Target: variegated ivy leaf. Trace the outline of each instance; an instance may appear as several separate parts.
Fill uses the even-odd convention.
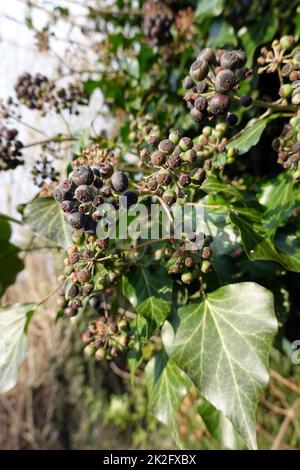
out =
[[[159,421],[171,427],[172,431],[176,434],[176,424],[175,420],[176,414],[181,403],[192,383],[184,373],[179,368],[167,355],[165,351],[161,351],[153,357],[147,365],[145,370],[149,401],[149,408]]]
[[[72,230],[71,228],[64,219],[63,213],[54,199],[46,198],[36,198],[26,205],[24,213],[24,221],[34,233],[49,240],[54,245],[63,249],[67,249],[72,242],[72,238],[71,236]]]
[[[33,303],[29,303],[27,304],[16,304],[0,308],[0,393],[4,393],[16,385],[17,381],[19,367],[26,357],[28,348],[27,341],[27,337],[24,330],[29,319],[37,308],[37,304]]]
[[[261,391],[268,381],[268,370],[269,354],[272,340],[277,330],[277,321],[275,317],[272,293],[255,283],[246,282],[238,284],[227,285],[209,294],[203,302],[189,305],[179,309],[177,318],[172,321],[173,330],[168,323],[164,329],[163,340],[168,354],[173,360],[189,377],[193,381],[205,398],[228,417],[249,448],[256,448],[256,408]]]

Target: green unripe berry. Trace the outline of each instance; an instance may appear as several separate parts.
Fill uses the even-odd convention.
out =
[[[201,272],[206,273],[210,272],[212,268],[212,267],[211,263],[207,260],[204,260],[201,264]]]
[[[231,158],[235,156],[236,152],[236,149],[234,147],[230,147],[227,151],[227,158]]]
[[[293,90],[293,88],[291,84],[284,84],[283,86],[282,84],[279,90],[279,95],[283,98],[287,98],[292,94]]]
[[[293,36],[289,35],[287,35],[282,37],[281,38],[279,42],[279,43],[282,49],[287,49],[291,47],[294,43],[295,40]]]
[[[206,173],[204,169],[202,168],[198,168],[191,171],[190,175],[193,183],[200,186],[204,181],[206,178]]]
[[[175,130],[173,131],[171,131],[169,135],[169,140],[175,145],[177,145],[180,139],[180,135],[179,131]]]
[[[210,126],[206,126],[202,129],[202,133],[203,135],[208,137],[209,136],[212,134],[212,127]]]
[[[124,319],[120,320],[118,323],[118,327],[120,331],[127,331],[127,321]]]
[[[100,361],[106,358],[106,352],[105,348],[100,348],[98,349],[97,349],[95,353],[95,357],[97,361]]]
[[[193,146],[193,140],[188,137],[184,137],[180,139],[179,144],[178,144],[180,148],[184,151],[186,151],[192,148]]]
[[[292,101],[293,104],[298,105],[300,104],[300,88],[296,88],[293,92],[291,101]]]
[[[197,154],[195,150],[191,149],[192,150],[187,150],[187,151],[180,154],[181,157],[183,161],[190,163],[194,163],[197,159]]]
[[[194,279],[193,273],[189,272],[185,273],[184,272],[181,276],[181,280],[183,283],[188,285],[192,283]]]
[[[88,344],[84,349],[84,355],[87,357],[92,357],[95,353],[96,349],[92,344]]]

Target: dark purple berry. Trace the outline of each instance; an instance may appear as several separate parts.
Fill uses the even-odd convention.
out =
[[[93,183],[94,179],[94,174],[92,170],[89,166],[85,165],[80,165],[74,169],[72,176],[72,180],[77,186],[82,185],[89,185]]]
[[[66,219],[67,221],[73,228],[78,229],[84,228],[86,224],[88,219],[87,219],[86,215],[79,212],[72,212],[74,213],[70,213],[66,214]]]
[[[78,186],[75,192],[75,198],[79,201],[83,203],[85,203],[90,201],[93,199],[94,195],[92,190],[89,186],[85,185],[81,185],[79,186]]]
[[[111,185],[114,191],[121,193],[127,190],[128,186],[128,179],[125,173],[121,172],[116,172],[112,174],[111,179]]]

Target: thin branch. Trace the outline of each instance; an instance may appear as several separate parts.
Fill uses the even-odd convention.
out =
[[[35,146],[42,145],[40,146],[45,145],[49,143],[61,143],[65,142],[76,141],[76,138],[71,136],[67,137],[53,136],[54,137],[50,138],[44,140],[38,141],[28,144],[23,147],[24,149],[29,148]]]

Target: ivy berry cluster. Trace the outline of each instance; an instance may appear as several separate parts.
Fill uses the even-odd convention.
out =
[[[282,36],[279,41],[277,39],[273,41],[270,49],[264,46],[261,50],[261,54],[258,60],[260,67],[258,70],[258,74],[267,73],[279,72],[280,77],[281,86],[280,84],[279,94],[281,98],[290,100],[293,105],[300,105],[300,53],[299,48],[294,48],[291,52],[290,50],[295,44],[295,38],[292,36]]]
[[[52,158],[51,160],[47,154],[42,154],[39,159],[36,160],[31,173],[33,177],[34,184],[40,188],[45,185],[49,185],[49,184],[57,182],[59,177],[60,173],[54,168]]]
[[[211,236],[209,235],[202,234],[202,240],[195,243],[193,243],[193,238],[190,240],[178,242],[166,247],[163,254],[168,272],[176,281],[186,285],[190,284],[212,270],[211,258],[212,254],[211,244],[213,240]]]
[[[187,137],[181,137],[179,132],[176,130],[170,132],[168,139],[159,140],[159,131],[151,131],[148,136],[148,146],[143,148],[140,152],[140,156],[142,163],[142,167],[154,169],[154,172],[144,178],[141,185],[141,189],[149,191],[154,194],[161,196],[163,201],[169,206],[175,203],[178,197],[185,196],[184,189],[191,185],[201,186],[206,177],[206,170],[203,168],[204,162],[199,153],[191,138]]]
[[[18,134],[18,130],[14,128],[10,129],[3,125],[0,129],[0,170],[7,170],[14,169],[18,166],[24,163],[22,158],[22,153],[23,143],[17,139]]]
[[[286,169],[290,169],[295,172],[293,175],[295,179],[299,179],[300,177],[300,116],[295,116],[290,119],[289,123],[284,126],[282,131],[279,137],[273,140],[272,145],[273,149],[278,152],[278,163],[282,165]]]
[[[49,109],[55,109],[56,112],[60,112],[63,109],[67,109],[71,115],[74,111],[77,115],[76,105],[87,105],[88,101],[81,82],[69,83],[66,88],[57,88],[54,82],[44,75],[40,73],[33,75],[27,72],[25,72],[19,76],[15,88],[16,95],[19,101],[30,109],[38,110],[42,112],[43,116]]]
[[[64,212],[66,220],[74,229],[84,229],[86,232],[94,234],[96,230],[97,223],[104,217],[100,207],[106,203],[111,204],[117,211],[119,208],[119,196],[123,195],[128,206],[136,204],[138,197],[136,192],[128,189],[129,182],[127,176],[124,172],[114,171],[114,167],[111,161],[107,161],[96,165],[84,164],[75,165],[69,177],[54,189],[54,197],[59,204],[62,211]]]
[[[143,10],[143,23],[145,36],[148,38],[149,44],[153,45],[164,44],[168,42],[171,38],[171,27],[174,21],[174,16],[172,11],[164,1],[158,0],[147,0],[144,5]]]
[[[84,344],[86,345],[84,349],[85,355],[89,357],[94,356],[97,361],[106,360],[111,360],[127,349],[129,339],[128,332],[128,323],[125,317],[126,316],[120,317],[109,314],[101,307],[103,311],[99,319],[94,320],[90,322],[86,331],[84,331],[81,337]],[[90,305],[93,310],[96,304],[99,311],[99,305],[101,305],[99,297],[95,296],[90,298]]]
[[[189,74],[183,81],[183,87],[186,91],[184,97],[192,119],[198,123],[207,118],[211,119],[219,115],[227,114],[233,99],[233,91],[239,86],[240,82],[248,77],[251,72],[245,65],[247,61],[247,57],[245,52],[241,50],[218,50],[215,52],[210,48],[206,48],[201,50],[196,59],[191,65]],[[234,113],[227,116],[227,124],[234,126],[237,122],[237,117]],[[241,98],[241,104],[248,108],[252,103],[251,97],[247,96]]]

